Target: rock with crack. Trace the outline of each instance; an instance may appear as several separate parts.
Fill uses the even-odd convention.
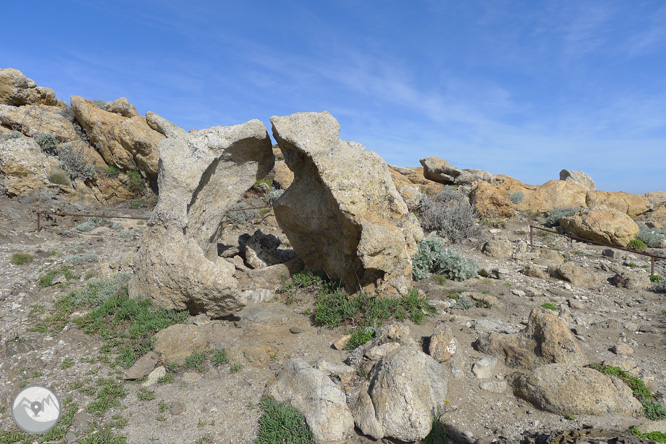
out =
[[[18,106],[32,104],[41,104],[53,106],[59,104],[55,92],[49,88],[37,86],[33,80],[28,78],[21,71],[11,68],[6,69],[0,69],[0,104]]]
[[[432,426],[432,418],[437,415],[438,409],[444,405],[447,393],[448,377],[445,369],[431,357],[420,351],[409,347],[399,347],[382,358],[371,372],[369,384],[361,386],[350,398],[356,424],[362,432],[376,439],[387,437],[407,442],[414,442],[423,439],[430,433]]]
[[[529,401],[544,410],[561,415],[602,415],[617,414],[631,416],[636,416],[642,412],[642,405],[633,395],[631,389],[618,378],[607,376],[592,368],[573,366],[562,364],[550,364],[531,371],[520,374],[513,381],[514,391],[516,395]]]
[[[517,334],[504,334],[492,332],[482,336],[473,344],[476,349],[484,353],[504,359],[507,366],[515,368],[531,369],[550,363],[564,363],[574,365],[584,365],[586,360],[575,338],[562,319],[555,315],[535,308],[529,315],[527,327]]]
[[[212,318],[218,318],[237,312],[245,304],[239,293],[238,285],[233,275],[235,268],[233,264],[217,256],[217,241],[222,231],[222,220],[225,213],[257,179],[265,176],[272,169],[273,161],[270,140],[263,124],[257,119],[244,124],[226,127],[213,127],[188,134],[163,123],[174,137],[169,137],[160,143],[159,201],[150,220],[135,262],[135,273],[130,285],[131,294],[149,296],[160,309],[189,310],[192,314],[205,313]]]
[[[274,206],[278,224],[287,236],[297,255],[304,261],[306,268],[324,270],[331,279],[339,279],[351,290],[361,290],[371,295],[389,296],[406,295],[411,282],[412,265],[411,258],[417,251],[417,243],[423,236],[419,223],[409,211],[393,182],[387,164],[375,153],[354,142],[344,142],[339,139],[339,124],[328,112],[318,113],[299,113],[285,117],[272,117],[273,133],[284,155],[286,163],[294,173],[294,181]]]
[[[140,170],[150,179],[155,179],[158,174],[158,144],[165,137],[151,128],[144,117],[140,116],[127,117],[101,109],[92,102],[78,96],[72,96],[70,102],[77,120],[81,124],[90,140],[91,144],[97,146],[101,155],[107,164],[115,166],[125,171],[134,170]]]
[[[640,230],[638,226],[631,217],[621,211],[601,206],[598,206],[586,209],[572,216],[560,219],[560,223],[565,229],[567,233],[594,241],[624,247],[626,247],[628,243],[636,237]]]
[[[267,384],[266,395],[278,402],[288,402],[296,409],[303,414],[316,442],[320,444],[332,444],[348,442],[347,438],[353,433],[354,420],[346,402],[345,396],[341,389],[334,383],[321,371],[312,367],[306,362],[298,357],[288,361],[275,377]]]

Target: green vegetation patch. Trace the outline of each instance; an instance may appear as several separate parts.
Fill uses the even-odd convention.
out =
[[[455,281],[462,281],[468,279],[477,275],[479,267],[475,261],[467,258],[459,252],[445,248],[440,239],[434,238],[427,238],[418,243],[418,254],[412,259],[413,269],[413,276],[415,280],[421,280],[438,274]]]
[[[279,404],[269,398],[265,398],[260,403],[264,412],[259,420],[259,432],[254,444],[273,444],[277,443],[294,444],[310,444],[314,443],[311,431],[308,427],[303,415],[294,408],[288,404]]]
[[[546,303],[542,304],[542,307],[547,309],[556,311],[559,310],[559,307],[551,303]]]
[[[635,377],[618,367],[606,366],[595,363],[588,365],[604,374],[618,377],[630,387],[635,397],[640,401],[643,406],[645,416],[651,420],[657,420],[666,418],[666,409],[654,400],[654,396],[641,379]]]
[[[80,278],[72,272],[70,267],[66,266],[63,266],[56,269],[50,270],[47,274],[40,277],[38,282],[41,287],[48,287],[53,285],[53,280],[58,276],[62,274],[66,280],[76,279]]]
[[[655,441],[659,443],[666,443],[666,433],[661,432],[657,431],[646,433],[641,433],[637,428],[633,427],[628,431],[638,437],[642,439],[649,439]]]
[[[647,248],[647,244],[641,240],[639,239],[633,239],[628,243],[627,247],[634,250],[639,251],[643,250]]]
[[[21,265],[29,263],[34,259],[33,255],[32,255],[28,253],[13,253],[10,259],[10,262],[15,265]]]
[[[549,215],[546,220],[545,223],[546,226],[552,228],[560,225],[560,219],[572,216],[582,210],[579,208],[558,208],[550,210]]]

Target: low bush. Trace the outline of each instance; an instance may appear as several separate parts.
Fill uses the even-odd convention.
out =
[[[92,101],[94,105],[98,107],[98,108],[106,111],[108,107],[106,102],[100,99],[97,99]]]
[[[68,174],[62,171],[55,171],[57,172],[52,172],[49,176],[49,181],[54,184],[59,185],[69,186],[70,182]]]
[[[522,192],[515,192],[517,193],[512,193],[512,194],[508,196],[508,198],[512,203],[517,204],[521,203],[524,197],[524,193]]]
[[[666,280],[662,279],[662,280],[653,281],[651,289],[655,292],[658,293],[666,293]]]
[[[560,225],[560,219],[572,216],[581,211],[581,208],[558,208],[550,210],[549,215],[545,221],[545,225],[552,228]]]
[[[450,240],[452,242],[457,243],[467,238],[475,236],[479,233],[479,229],[476,223],[476,214],[467,196],[460,192],[448,189],[446,189],[435,198],[432,199],[426,195],[423,196],[417,209],[417,213],[421,226],[425,232],[437,231],[439,235]]]
[[[116,177],[120,172],[120,170],[115,166],[111,165],[107,167],[107,168],[104,172],[104,174],[108,177]]]
[[[259,420],[259,431],[254,443],[257,444],[273,444],[278,443],[301,444],[313,444],[314,440],[303,415],[287,403],[279,404],[269,398],[264,398],[260,403],[264,412]]]
[[[666,234],[663,229],[649,228],[646,224],[642,222],[638,222],[639,230],[640,230],[636,238],[640,241],[644,243],[648,247],[653,248],[657,248],[661,247],[663,240],[666,239]]]
[[[418,245],[418,253],[413,259],[413,276],[415,280],[419,280],[427,278],[435,274],[443,275],[446,278],[457,281],[465,280],[475,276],[478,272],[478,264],[474,261],[466,257],[454,250],[446,249],[438,238],[429,238],[421,241]]]
[[[240,202],[233,205],[229,210],[241,210],[239,211],[228,211],[226,217],[229,222],[235,224],[245,224],[253,220],[259,216],[259,212],[254,209],[245,209],[250,206],[242,202]]]
[[[87,220],[83,222],[76,225],[77,230],[84,232],[89,232],[102,225],[103,222],[102,219],[96,217],[92,217]]]
[[[19,139],[22,135],[23,134],[17,131],[13,131],[13,132],[8,133],[3,136],[4,140],[18,139],[18,137]]]
[[[62,145],[57,151],[60,162],[60,166],[69,176],[73,180],[80,178],[84,180],[93,180],[96,178],[97,172],[94,166],[86,163],[83,153],[80,151],[75,150],[69,145]]]
[[[145,183],[143,177],[140,172],[135,170],[136,171],[127,171],[127,175],[129,182],[127,186],[129,191],[135,193],[139,193],[145,191]]]
[[[52,154],[53,155],[57,154],[58,143],[56,138],[53,135],[45,133],[35,134],[34,138],[35,142],[42,148],[42,150],[48,154]]]
[[[637,238],[638,239],[633,239],[628,243],[627,247],[634,250],[639,251],[643,250],[647,248],[647,244],[639,239]]]
[[[272,204],[284,194],[285,190],[279,189],[274,189],[267,194],[267,197],[268,203],[272,205]]]
[[[79,265],[85,263],[98,262],[98,256],[94,253],[86,253],[88,254],[80,255],[70,256],[66,258],[66,262],[68,262],[74,265]]]
[[[10,262],[15,265],[21,265],[32,262],[34,256],[28,253],[15,253],[10,257]]]

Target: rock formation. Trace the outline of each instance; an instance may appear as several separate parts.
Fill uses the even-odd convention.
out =
[[[370,294],[391,295],[405,295],[411,282],[411,258],[416,252],[416,244],[422,237],[422,232],[415,217],[409,213],[406,205],[394,185],[387,165],[376,153],[367,151],[358,143],[340,141],[339,136],[339,124],[328,112],[320,113],[300,113],[285,117],[272,117],[273,133],[284,155],[286,163],[295,175],[293,183],[275,204],[275,212],[278,223],[289,239],[295,251],[308,268],[323,270],[333,279],[341,279],[349,289],[362,290]]]
[[[587,239],[603,243],[625,247],[630,241],[636,237],[640,230],[637,224],[626,214],[620,211],[603,207],[593,207],[582,211],[570,217],[562,218],[560,223],[568,233]]]
[[[260,121],[254,120],[244,124],[227,127],[215,127],[190,133],[161,121],[162,127],[169,128],[170,137],[160,143],[159,181],[160,199],[148,224],[149,228],[143,239],[135,264],[135,273],[131,288],[132,293],[151,297],[158,307],[180,310],[188,309],[192,313],[205,313],[213,318],[232,314],[245,304],[239,294],[237,282],[232,276],[235,269],[233,264],[217,256],[217,241],[222,231],[222,216],[256,180],[265,176],[273,166],[271,144],[266,129]]]
[[[585,173],[581,171],[576,171],[564,169],[559,172],[560,180],[575,183],[589,190],[596,190],[595,183],[591,177]]]

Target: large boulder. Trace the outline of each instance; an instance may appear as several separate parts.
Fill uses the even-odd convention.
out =
[[[558,180],[554,180],[537,187],[534,192],[525,192],[525,195],[521,202],[517,205],[517,209],[542,212],[551,210],[555,208],[573,208],[586,206],[586,200],[587,189],[576,183]]]
[[[150,179],[155,179],[158,174],[158,143],[166,137],[154,130],[147,124],[146,119],[140,116],[127,117],[103,110],[90,101],[78,96],[72,96],[70,102],[77,120],[83,127],[92,144],[96,146],[105,162],[126,171],[135,170],[140,170]]]
[[[423,174],[427,179],[441,183],[448,184],[453,184],[458,176],[463,172],[460,169],[455,167],[445,160],[438,157],[428,157],[419,161],[423,167]]]
[[[307,362],[299,358],[295,358],[288,361],[275,377],[267,384],[266,395],[280,403],[287,402],[303,414],[316,442],[322,444],[345,443],[353,432],[354,420],[350,411],[347,406],[345,396],[341,389],[323,372],[310,366]]]
[[[285,117],[272,117],[273,133],[284,155],[286,163],[294,173],[294,182],[274,205],[277,222],[288,237],[297,255],[304,261],[306,268],[324,270],[331,279],[340,279],[351,290],[362,290],[369,294],[386,295],[405,295],[410,287],[412,268],[411,259],[417,250],[417,243],[423,235],[417,219],[410,213],[392,181],[387,164],[375,153],[357,143],[340,141],[339,136],[340,125],[328,112],[318,113],[299,113]]]
[[[634,398],[630,388],[618,378],[612,378],[603,374],[592,368],[573,366],[562,364],[550,364],[519,375],[513,380],[515,394],[531,402],[541,409],[560,415],[604,415],[617,414],[631,416],[636,416],[642,412],[642,406],[639,401]]]
[[[33,104],[54,105],[59,104],[55,93],[51,88],[38,87],[33,80],[29,79],[21,71],[11,68],[6,69],[0,69],[0,104],[17,106]]]
[[[626,247],[628,243],[636,237],[640,230],[637,224],[625,213],[617,210],[604,207],[593,207],[582,211],[572,216],[560,219],[560,225],[564,227],[567,233],[586,239],[602,243]]]
[[[587,193],[586,198],[586,203],[588,207],[603,206],[625,213],[633,217],[639,216],[647,211],[650,207],[650,199],[644,195],[638,195],[621,192],[608,192],[596,190],[592,190]]]
[[[507,197],[505,192],[501,191],[498,187],[484,181],[476,183],[470,194],[470,199],[479,217],[486,219],[501,217],[511,217],[514,213],[514,209],[512,204]]]
[[[480,337],[474,344],[475,349],[487,354],[503,358],[507,366],[515,368],[532,369],[545,364],[554,363],[563,363],[573,365],[583,365],[586,360],[575,338],[562,319],[555,315],[539,309],[533,309],[529,316],[526,329],[516,334],[505,334],[492,332]]]
[[[438,414],[438,410],[444,405],[447,393],[448,376],[446,370],[433,358],[418,350],[405,346],[397,348],[385,355],[371,371],[369,384],[361,387],[360,392],[353,397],[352,402],[356,424],[363,432],[377,439],[388,437],[407,442],[414,442],[425,438],[431,431],[433,418]]]
[[[58,170],[59,166],[55,157],[46,155],[35,141],[28,138],[7,139],[0,139],[0,182],[9,196],[21,196],[46,187],[58,187],[49,183],[49,174]]]
[[[596,190],[595,183],[591,177],[585,173],[581,171],[576,171],[564,169],[559,172],[560,180],[575,183],[583,187],[588,190]]]
[[[270,139],[261,121],[254,120],[244,124],[226,127],[215,127],[190,133],[172,128],[174,136],[160,142],[159,201],[150,220],[135,262],[135,274],[130,286],[131,293],[150,296],[158,307],[167,309],[188,310],[194,314],[203,312],[212,317],[221,317],[234,313],[245,305],[233,275],[235,268],[233,264],[217,256],[217,240],[221,235],[223,214],[260,178],[264,177],[274,165]]]

